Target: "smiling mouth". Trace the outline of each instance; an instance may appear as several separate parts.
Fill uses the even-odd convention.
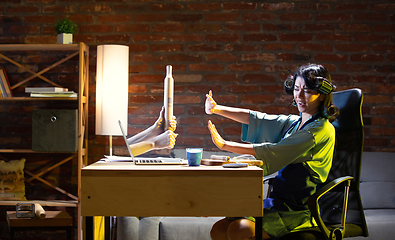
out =
[[[299,103],[298,106],[298,107],[302,112],[303,109],[307,109],[307,105],[303,103]]]

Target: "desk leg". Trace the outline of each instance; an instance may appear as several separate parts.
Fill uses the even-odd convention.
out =
[[[263,217],[256,217],[255,220],[255,237],[256,235],[255,239],[258,240],[262,240],[262,225]]]
[[[9,227],[11,228],[9,228],[10,232],[10,240],[14,240],[15,235],[15,231],[14,228]]]
[[[85,217],[85,240],[93,240],[94,238],[94,232],[93,217]]]

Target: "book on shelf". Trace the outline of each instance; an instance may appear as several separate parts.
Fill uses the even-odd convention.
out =
[[[30,93],[30,97],[43,97],[60,98],[69,98],[76,97],[79,95],[73,91],[68,91],[66,92],[42,92],[40,93],[36,92],[32,92]]]
[[[10,84],[4,68],[1,67],[0,70],[0,84],[1,96],[4,97],[13,97]]]
[[[1,98],[6,97],[7,97],[7,94],[3,83],[0,79],[0,97],[3,97]]]
[[[62,92],[68,92],[68,88],[58,87],[26,87],[25,90],[26,93],[45,93]]]

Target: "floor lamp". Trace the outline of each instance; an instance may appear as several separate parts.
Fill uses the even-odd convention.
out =
[[[121,120],[123,126],[128,126],[128,108],[129,64],[129,47],[121,45],[99,45],[97,48],[97,60],[96,83],[96,135],[108,135],[110,144],[110,157],[112,154],[112,136],[121,136],[122,134],[117,120]]]

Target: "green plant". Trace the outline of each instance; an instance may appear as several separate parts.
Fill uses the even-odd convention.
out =
[[[55,30],[57,33],[58,34],[65,33],[69,33],[73,34],[75,31],[77,27],[76,23],[75,22],[70,20],[66,17],[65,18],[58,21],[55,25]]]

